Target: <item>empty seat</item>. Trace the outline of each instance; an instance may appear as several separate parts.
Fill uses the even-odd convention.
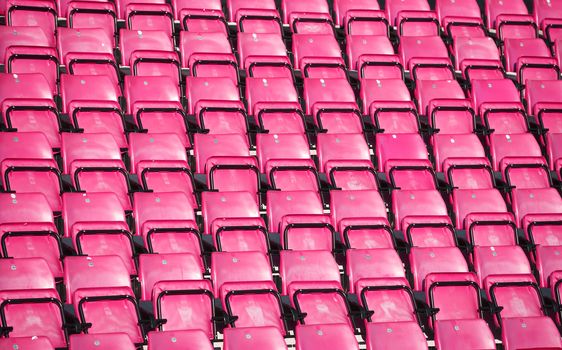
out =
[[[0,339],[0,346],[4,347],[7,349],[12,349],[16,348],[18,349],[39,350],[53,350],[55,349],[50,341],[48,337],[38,336],[33,336],[29,337],[16,337],[4,338]]]
[[[359,282],[357,291],[361,305],[368,315],[365,324],[367,349],[372,350],[391,347],[399,344],[410,349],[423,350],[428,348],[417,317],[414,297],[404,278],[384,278],[382,279],[369,279]],[[387,308],[391,303],[393,308]]]
[[[128,350],[136,349],[134,344],[126,333],[108,333],[106,334],[75,334],[70,336],[69,345],[69,349],[75,350],[82,349],[86,350],[97,349],[111,349],[115,347],[119,347],[119,349]]]
[[[351,218],[349,219],[342,219],[339,224],[340,239],[348,248],[355,249],[393,248],[395,245],[393,234],[387,219],[385,218]]]
[[[203,334],[195,337],[208,340],[214,338],[215,331],[214,308],[213,304],[214,298],[210,280],[193,280],[173,281],[161,281],[155,284],[152,290],[152,304],[155,311],[156,324],[158,331],[154,334],[162,334],[157,337],[153,335],[154,338],[158,338],[157,343],[173,343],[173,337],[176,336],[180,339],[180,335],[175,333],[192,332],[199,332]],[[185,315],[197,315],[197,317],[185,317]],[[182,334],[181,337],[188,337],[188,334]],[[150,344],[151,335],[149,333],[149,348]]]
[[[239,90],[235,83],[230,78],[220,77],[186,77],[185,83],[186,85],[186,94],[188,106],[187,110],[189,114],[194,114],[199,104],[209,101],[236,101],[240,100]]]
[[[232,49],[228,40],[224,33],[218,32],[185,32],[181,31],[179,45],[182,58],[182,67],[190,69],[192,76],[207,77],[227,77],[233,80],[233,83],[238,84],[237,66],[236,61],[232,53]]]
[[[353,350],[360,349],[352,329],[346,324],[328,324],[326,325],[298,325],[295,330],[296,350],[312,350],[320,348],[327,348],[331,347],[343,350]]]
[[[269,162],[277,162],[283,160],[306,160],[311,159],[310,154],[309,145],[306,136],[302,134],[258,134],[256,138],[256,151],[261,173],[265,173]]]
[[[523,347],[560,347],[560,335],[551,319],[545,316],[543,299],[539,289],[531,275],[506,275],[502,276],[489,276],[484,283],[487,296],[493,301],[493,305],[496,309],[495,321],[502,326],[502,342],[509,346],[514,343],[514,348]],[[535,336],[529,338],[525,337],[527,325],[534,331]]]
[[[435,190],[394,190],[392,193],[392,206],[394,215],[395,229],[404,228],[405,219],[411,216],[447,216],[447,208],[439,192]],[[431,203],[429,207],[427,205]]]
[[[294,290],[303,285],[308,289],[314,289],[314,282],[333,282],[340,286],[340,276],[338,266],[330,251],[297,251],[283,250],[280,254],[280,263],[279,271],[282,282],[282,295],[289,295],[289,290]]]
[[[356,191],[346,190],[335,190],[330,192],[330,203],[332,222],[342,234],[345,228],[343,225],[344,220],[355,218],[366,218],[387,219],[386,206],[377,190],[360,190]]]
[[[59,53],[61,62],[65,65],[69,74],[88,75],[106,75],[117,88],[120,81],[118,65],[113,54],[114,40],[113,34],[114,30],[112,27],[110,31],[94,26],[95,27],[75,28],[59,28],[57,36],[57,46]],[[95,2],[95,4],[105,4],[100,2]],[[97,8],[92,11],[97,14]]]
[[[429,275],[426,282],[429,287],[426,291],[426,297],[430,303],[430,307],[438,310],[431,318],[435,332],[436,348],[441,349],[446,349],[461,341],[469,347],[494,350],[495,346],[494,338],[487,324],[482,318],[479,288],[473,274],[457,273],[459,274],[439,274]],[[455,294],[455,300],[450,299]]]
[[[119,46],[121,53],[121,60],[120,64],[124,66],[129,66],[131,63],[131,59],[135,51],[152,50],[170,52],[174,52],[174,47],[172,39],[170,35],[164,31],[160,30],[131,30],[122,28],[119,32]]]
[[[541,149],[533,135],[529,133],[523,134],[507,134],[503,135],[499,134],[493,134],[490,138],[490,151],[492,159],[492,166],[495,171],[499,171],[501,161],[509,157],[516,157],[520,156],[527,157],[541,157],[542,155]]]
[[[144,237],[148,237],[150,231],[156,227],[158,227],[156,222],[160,222],[166,227],[165,221],[170,221],[195,222],[194,208],[190,198],[185,193],[179,192],[167,192],[163,193],[137,192],[134,196],[133,216],[135,220],[135,233]]]
[[[119,99],[121,95],[120,89],[112,83],[109,77],[102,75],[68,75],[66,74],[61,77],[61,84],[62,111],[70,115],[74,127],[82,130],[86,133],[110,133],[121,148],[126,148],[127,144],[124,133],[125,127],[125,123],[123,114],[120,108]]]
[[[411,98],[410,94],[404,82],[401,78],[397,79],[361,79],[361,88],[360,93],[363,106],[363,114],[372,114],[376,112],[375,108],[376,103],[385,102],[400,102],[405,103],[402,105],[409,105],[404,102],[410,102]]]
[[[292,79],[284,77],[262,78],[253,78],[249,77],[246,81],[246,95],[248,111],[250,115],[258,116],[260,110],[265,108],[272,103],[281,103],[294,105],[298,105],[299,101],[298,94],[293,84]]]
[[[414,290],[426,290],[430,287],[426,283],[426,278],[428,274],[435,273],[441,273],[468,272],[468,268],[467,263],[458,247],[413,247],[409,255],[409,259],[412,273],[414,277]]]
[[[283,308],[280,296],[276,289],[275,285],[270,281],[230,281],[223,284],[220,289],[220,295],[223,306],[228,312],[228,322],[231,327],[243,328],[254,327],[274,327],[285,336],[287,327],[286,322],[286,317],[283,313]]]
[[[432,136],[433,150],[435,157],[435,170],[440,171],[445,171],[445,165],[457,158],[462,158],[481,159],[486,157],[486,153],[482,144],[475,134],[464,134],[454,135],[440,134],[441,133]]]
[[[141,254],[139,257],[139,280],[141,284],[141,300],[151,300],[153,296],[153,290],[158,283],[162,281],[201,280],[203,267],[199,257],[189,253],[179,253],[175,254]]]
[[[206,335],[203,331],[197,330],[190,331],[188,330],[181,330],[177,331],[154,331],[148,333],[148,350],[177,350],[181,349],[188,350],[212,350],[213,348],[211,343]]]
[[[306,105],[306,114],[313,114],[315,104],[329,102],[338,102],[352,104],[356,103],[355,95],[347,79],[343,78],[306,78],[304,81],[304,90],[303,95]]]
[[[0,193],[0,206],[2,210],[0,210],[0,223],[4,224],[9,223],[17,224],[28,223],[42,223],[53,228],[54,222],[54,217],[53,212],[45,196],[39,193],[28,193],[18,194]]]
[[[439,59],[442,58],[447,59],[448,57],[447,48],[439,36],[423,36],[419,37],[413,36],[403,36],[400,41],[399,54],[403,67],[410,67],[412,59],[423,58],[435,58]]]
[[[453,49],[455,60],[455,70],[462,70],[466,78],[467,72],[467,67],[472,63],[481,65],[481,60],[483,60],[486,66],[490,65],[494,67],[492,62],[500,62],[500,55],[498,49],[492,38],[486,37],[479,38],[463,37],[459,37],[454,40]]]
[[[365,58],[374,55],[394,55],[394,49],[390,41],[387,36],[377,35],[363,35],[355,34],[353,35],[348,35],[346,43],[346,52],[348,61],[347,61],[349,69],[360,71],[361,69],[359,62],[361,58]]]
[[[464,99],[465,97],[464,93],[459,84],[454,80],[418,80],[416,87],[416,99],[418,103],[418,113],[421,115],[428,115],[428,106],[431,101],[437,99]]]
[[[268,226],[271,232],[280,232],[280,226],[282,219],[294,215],[308,214],[315,215],[319,215],[323,214],[323,207],[321,197],[317,192],[311,191],[267,191],[267,206]]]
[[[96,28],[103,30],[112,41],[114,47],[117,28],[117,16],[114,3],[102,1],[88,2],[76,2],[64,0],[61,0],[59,6],[59,16],[66,17],[69,28],[83,29]],[[58,33],[60,33],[60,28],[58,28]]]
[[[246,328],[226,328],[224,336],[224,350],[240,350],[244,349],[251,350],[257,350],[265,348],[273,350],[283,350],[288,349],[282,335],[276,327],[248,327]]]
[[[219,221],[226,218],[245,218],[254,219],[260,217],[258,203],[255,194],[247,192],[204,192],[202,195],[202,203],[201,207],[204,224],[204,232],[208,234],[212,234],[211,229],[215,221]]]
[[[238,35],[238,53],[240,60],[241,69],[245,69],[249,77],[264,78],[286,77],[292,79],[293,75],[291,63],[287,55],[287,50],[283,41],[280,35],[276,33],[246,33],[240,32]]]
[[[452,200],[455,216],[455,221],[457,229],[462,229],[466,218],[473,213],[504,213],[508,211],[504,200],[500,192],[493,188],[477,188],[475,189],[458,189],[453,191]]]
[[[255,282],[272,281],[272,275],[270,263],[266,255],[260,252],[213,252],[211,258],[211,271],[215,295],[219,295],[219,291],[223,284],[230,282]]]
[[[174,21],[173,12],[171,6],[165,3],[146,3],[142,4],[122,0],[117,2],[122,12],[124,10],[123,16],[122,18],[127,20],[127,28],[133,30],[160,30],[165,32],[172,36],[174,33]]]
[[[295,34],[293,36],[293,49],[295,69],[301,70],[304,77],[317,78],[345,78],[345,64],[341,55],[341,51],[338,43],[332,33],[326,34]]]
[[[366,142],[364,135],[362,134],[320,134],[317,138],[317,152],[320,172],[326,172],[326,167],[332,164],[336,164],[340,161],[352,160],[355,161],[364,161],[367,163],[371,161],[370,149]]]
[[[1,326],[8,331],[8,335],[12,338],[37,336],[46,337],[53,346],[60,347],[66,347],[67,341],[67,336],[65,328],[65,318],[61,301],[55,289],[55,280],[46,261],[40,258],[26,258],[12,259],[8,258],[0,260],[0,271],[2,271],[2,278],[0,278],[0,300],[2,304],[2,319]]]
[[[8,127],[10,131],[33,132],[42,132],[47,137],[52,148],[56,148],[60,147],[60,137],[59,132],[61,128],[61,121],[53,103],[53,94],[45,77],[39,73],[32,73],[12,74],[4,73],[0,75],[0,107],[2,110],[4,124]]]
[[[500,15],[506,14],[511,15],[527,15],[528,11],[526,6],[523,0],[516,0],[506,3],[501,0],[490,0],[485,2],[485,16],[488,29],[495,28],[495,24],[496,18]]]
[[[20,26],[24,27],[31,26],[39,27],[48,37],[52,37],[56,34],[57,18],[56,5],[51,1],[39,1],[17,0],[6,1],[6,24],[9,26]]]
[[[0,236],[3,249],[3,255],[6,259],[7,257],[20,258],[42,258],[47,262],[52,272],[55,277],[62,277],[62,247],[60,237],[56,231],[52,223],[0,223]]]
[[[119,199],[124,209],[131,210],[131,202],[129,196],[129,192],[131,192],[128,174],[122,161],[119,147],[112,135],[108,134],[90,134],[62,133],[62,143],[61,154],[63,158],[63,171],[70,176],[73,184],[78,191],[84,191],[89,193],[110,192],[114,193]]]
[[[374,167],[371,161],[345,160],[327,162],[324,171],[332,186],[344,190],[365,190],[378,189],[379,187]]]
[[[349,293],[361,294],[363,285],[368,284],[373,280],[394,279],[405,279],[405,273],[403,264],[397,252],[393,249],[379,248],[381,249],[350,249],[346,257],[346,271],[349,281]]]
[[[44,195],[50,206],[52,211],[60,211],[61,207],[61,202],[60,195],[63,189],[61,174],[52,155],[52,151],[51,146],[44,134],[36,132],[24,133],[17,132],[13,133],[2,133],[0,136],[0,144],[2,148],[0,152],[0,173],[2,176],[2,182],[5,190],[21,194],[26,193],[40,193]]]
[[[0,29],[0,51],[0,62],[5,62],[6,57],[5,56],[8,47],[13,46],[33,46],[54,47],[54,36],[46,34],[40,27],[32,26],[2,26]]]
[[[428,160],[428,154],[426,146],[422,138],[419,134],[383,134],[376,135],[376,154],[378,162],[378,171],[383,172],[388,172],[394,165],[396,161],[413,160]]]
[[[117,196],[113,193],[107,192],[98,192],[94,193],[64,193],[62,196],[62,216],[64,223],[64,235],[71,238],[78,228],[75,224],[83,222],[96,222],[100,221],[105,222],[126,223],[125,212],[123,207]]]
[[[144,332],[140,324],[140,316],[137,302],[131,289],[131,282],[129,274],[120,257],[114,256],[83,257],[65,257],[65,274],[64,278],[68,300],[74,305],[75,312],[80,315],[80,321],[85,327],[88,322],[88,334],[111,333],[122,332],[127,334],[135,344],[144,343]]]

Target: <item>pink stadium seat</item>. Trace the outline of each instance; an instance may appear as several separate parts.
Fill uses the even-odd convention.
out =
[[[538,287],[534,281],[532,275],[504,275],[502,276],[491,276],[486,279],[484,286],[488,297],[493,301],[495,307],[503,307],[496,314],[495,319],[502,327],[502,340],[507,346],[522,347],[560,347],[560,336],[552,320],[545,315],[543,309],[544,303]],[[530,339],[526,337],[528,330],[535,334]]]
[[[312,214],[305,214],[301,215],[287,215],[282,218],[279,229],[280,237],[280,242],[284,249],[301,250],[324,250],[333,251],[335,244],[335,230],[331,223],[331,219],[328,215]]]
[[[12,349],[16,348],[20,349],[37,350],[53,350],[55,349],[50,341],[48,337],[38,336],[33,336],[29,337],[16,337],[4,338],[0,339],[0,346],[4,347],[7,349]]]
[[[212,345],[208,338],[203,331],[197,330],[182,330],[178,331],[162,331],[158,332],[156,331],[148,333],[148,350],[177,350],[181,349],[190,350],[213,350]]]
[[[260,217],[258,203],[255,194],[247,192],[204,192],[202,195],[202,203],[201,207],[204,224],[204,233],[211,234],[211,229],[215,221],[218,220],[233,218],[247,218],[251,220]]]
[[[208,341],[214,338],[215,325],[214,320],[213,294],[210,280],[200,280],[192,281],[184,280],[182,281],[162,281],[155,284],[152,290],[152,304],[155,311],[155,315],[158,332],[153,333],[149,333],[149,348],[150,344],[151,334],[171,334],[180,340],[180,336],[175,334],[183,332],[181,331],[194,332],[200,332],[203,334],[196,337],[202,337]],[[187,313],[193,313],[200,317],[191,317],[189,318],[181,317]],[[158,343],[164,342],[164,335],[158,337]],[[173,338],[169,337],[166,342],[174,342]]]
[[[373,281],[391,279],[405,279],[406,277],[403,265],[397,252],[393,249],[378,248],[376,249],[350,249],[346,257],[346,271],[349,281],[349,292],[359,294],[364,290],[361,286],[367,285]]]
[[[182,221],[184,222],[195,221],[195,216],[192,201],[185,193],[179,192],[164,192],[160,193],[150,192],[136,192],[133,196],[134,201],[133,212],[133,216],[135,220],[135,234],[144,236],[148,235],[149,230],[155,227],[154,221],[162,222],[169,221]]]
[[[105,32],[115,47],[115,38],[117,30],[117,16],[114,2],[98,1],[87,1],[89,2],[77,1],[60,0],[59,11],[59,16],[66,17],[69,28],[79,29],[98,28]],[[60,26],[57,30],[60,36]]]
[[[403,66],[410,66],[410,60],[414,58],[435,58],[439,59],[442,58],[447,59],[448,55],[447,48],[439,36],[431,36],[413,37],[405,36],[401,38],[398,52]]]
[[[388,37],[380,35],[365,35],[355,34],[353,35],[348,35],[346,43],[346,50],[348,61],[348,68],[354,70],[359,70],[358,63],[361,57],[373,55],[394,55],[394,50],[391,43],[388,38]]]
[[[386,278],[384,279],[367,279],[358,283],[358,290],[360,290],[360,303],[368,314],[366,322],[366,337],[367,349],[373,350],[398,345],[417,350],[423,350],[428,348],[425,338],[421,330],[416,314],[415,303],[412,292],[403,278]],[[393,303],[394,307],[388,310],[383,306],[388,302]]]
[[[495,28],[495,22],[496,18],[500,15],[527,15],[528,11],[523,0],[517,0],[511,1],[507,3],[501,0],[487,0],[485,3],[485,12],[486,24],[488,28]]]
[[[153,291],[156,285],[161,282],[168,281],[202,280],[202,272],[203,268],[199,257],[189,253],[177,253],[175,254],[141,254],[139,257],[139,279],[141,286],[141,300],[149,301],[153,296]]]
[[[246,83],[246,95],[248,110],[250,115],[258,115],[260,109],[274,103],[294,104],[298,105],[299,101],[297,92],[293,84],[292,79],[285,77],[279,77],[275,78],[247,78]]]
[[[339,161],[349,161],[370,162],[371,158],[369,148],[363,134],[320,134],[317,138],[317,152],[320,172],[326,172],[326,167]]]
[[[239,282],[228,282],[223,284],[220,289],[220,296],[224,309],[228,311],[228,321],[231,327],[243,328],[258,327],[275,327],[281,334],[286,335],[286,324],[280,297],[273,282],[269,281],[243,281]]]
[[[298,325],[295,330],[296,346],[296,350],[315,350],[330,347],[334,347],[343,350],[354,350],[359,348],[358,344],[352,329],[346,324],[328,324],[324,325]]]
[[[68,300],[74,305],[75,313],[80,315],[80,321],[84,326],[88,322],[88,334],[93,334],[123,332],[127,334],[135,344],[144,343],[144,333],[140,325],[140,317],[138,305],[131,288],[131,283],[129,274],[121,259],[117,256],[107,256],[89,257],[82,256],[78,257],[65,257],[65,274],[64,278]]]
[[[55,41],[54,36],[46,33],[39,27],[33,26],[2,26],[0,29],[0,62],[5,62],[5,53],[10,46],[55,47]]]
[[[57,46],[60,56],[60,60],[66,67],[69,74],[88,75],[104,75],[108,77],[117,88],[119,81],[119,69],[113,54],[113,29],[109,34],[101,28],[87,28],[59,28],[57,38]],[[104,4],[101,2],[93,2],[96,4]]]
[[[374,166],[371,161],[349,160],[336,160],[327,162],[324,169],[325,173],[329,180],[330,184],[334,187],[344,190],[365,190],[378,189],[379,187]]]
[[[57,85],[59,76],[58,71],[58,65],[59,63],[58,54],[55,48],[47,47],[19,46],[11,46],[7,48],[5,55],[5,71],[8,73],[18,74],[27,73],[41,73],[45,78],[51,87],[53,95],[57,95],[58,91]]]
[[[2,176],[2,182],[6,190],[21,194],[26,193],[40,193],[44,195],[53,211],[60,211],[61,207],[60,195],[62,191],[62,181],[61,174],[53,157],[51,147],[46,137],[42,133],[34,132],[25,133],[15,132],[13,133],[4,133],[0,134],[0,144],[2,148],[0,152],[0,173]]]
[[[243,251],[259,251],[267,254],[269,251],[269,244],[268,235],[264,221],[260,218],[221,218],[213,222],[211,229],[215,246],[218,251],[234,252]]]
[[[127,142],[125,136],[125,123],[123,114],[120,107],[119,100],[121,93],[120,89],[106,76],[102,75],[66,75],[61,76],[61,85],[62,112],[68,113],[71,117],[72,122],[75,128],[79,129],[88,134],[97,133],[107,133],[111,134],[120,148],[126,148]]]
[[[400,37],[414,37],[437,36],[439,35],[440,29],[439,22],[436,14],[432,11],[426,11],[414,9],[410,10],[404,10],[399,12],[396,18],[397,32]]]
[[[238,101],[240,97],[238,88],[235,83],[231,78],[219,77],[186,77],[186,94],[188,106],[187,110],[189,114],[194,114],[197,109],[198,111],[198,105],[210,101]]]
[[[6,22],[8,26],[20,26],[24,27],[29,26],[39,27],[49,38],[55,35],[57,23],[57,16],[55,2],[43,0],[38,1],[20,0],[8,0],[6,6]]]
[[[378,170],[381,172],[387,172],[393,167],[393,162],[411,160],[428,160],[428,155],[426,146],[422,138],[419,134],[378,134],[376,140],[376,154],[378,162]]]
[[[348,248],[355,249],[393,248],[395,245],[392,231],[386,218],[351,218],[340,220],[339,227],[340,236],[341,241],[345,243]]]
[[[350,308],[345,294],[339,282],[326,281],[326,282],[319,281],[308,282],[292,283],[289,287],[288,293],[293,306],[297,311],[301,324],[313,325],[314,324],[347,324],[351,327],[353,327],[350,317]]]
[[[276,5],[274,1],[270,0],[265,1],[257,0],[227,0],[227,6],[229,13],[229,17],[230,21],[234,21],[236,17],[238,10],[243,9],[257,9],[272,10],[276,10]]]
[[[426,280],[427,276],[433,273],[445,273],[468,272],[468,268],[467,263],[459,249],[455,246],[447,247],[412,247],[409,256],[409,260],[414,280],[414,285],[413,289],[417,291],[427,290],[429,287]]]
[[[374,11],[380,10],[378,2],[364,1],[337,0],[333,2],[333,7],[335,18],[335,24],[340,26],[344,26],[344,19],[347,13],[351,11],[357,10]]]
[[[426,292],[426,298],[429,302],[431,307],[439,310],[430,318],[435,334],[436,349],[446,349],[460,342],[474,348],[494,350],[495,346],[494,337],[486,323],[482,318],[479,288],[474,275],[469,273],[431,274],[425,279],[428,286]],[[450,297],[455,295],[455,301]]]
[[[126,5],[123,19],[126,19],[128,29],[135,30],[160,30],[166,32],[170,36],[172,36],[174,32],[174,18],[172,9],[170,5],[165,3],[139,3],[126,1],[130,3]],[[125,0],[120,0],[119,2],[123,3]]]
[[[182,67],[190,69],[192,77],[227,77],[233,80],[234,84],[238,84],[238,80],[236,60],[232,54],[232,49],[228,40],[223,33],[213,32],[197,33],[199,32],[180,32],[180,50],[182,58]]]
[[[14,74],[2,73],[0,76],[0,104],[3,114],[2,122],[8,127],[10,131],[33,132],[42,132],[47,138],[52,148],[56,148],[60,147],[60,135],[61,123],[58,112],[55,108],[53,97],[52,90],[48,82],[42,74],[38,73],[30,73]]]
[[[286,350],[287,347],[281,333],[275,327],[250,327],[246,328],[229,328],[225,329],[224,340],[224,350],[240,350],[244,349],[251,350],[257,350],[265,348],[273,350]]]
[[[218,296],[221,288],[225,283],[240,282],[273,282],[270,263],[266,255],[261,252],[213,252],[211,258],[211,271],[214,291],[214,295]]]
[[[416,87],[416,98],[418,105],[418,113],[421,115],[428,115],[428,106],[430,101],[438,99],[465,99],[464,93],[459,84],[454,80],[418,80]]]
[[[267,191],[267,205],[268,227],[271,232],[277,232],[281,233],[280,226],[283,218],[288,218],[289,216],[305,214],[315,215],[319,215],[323,214],[323,207],[321,198],[318,192],[312,191]]]
[[[132,55],[135,51],[152,50],[171,52],[175,51],[171,36],[166,31],[158,30],[139,30],[123,29],[125,28],[119,30],[119,46],[121,53],[121,65],[126,66],[130,64]]]
[[[386,207],[379,192],[375,189],[371,190],[334,190],[330,192],[330,204],[332,221],[335,226],[339,228],[339,232],[343,233],[342,221],[347,219],[358,218],[387,219]]]
[[[117,346],[119,349],[128,350],[134,350],[135,346],[130,337],[125,333],[109,333],[105,334],[77,334],[70,336],[69,345],[69,350],[80,349],[88,350],[97,349],[111,349]]]
[[[290,290],[294,290],[305,284],[307,289],[314,288],[316,282],[333,282],[340,285],[340,275],[338,266],[330,251],[299,251],[283,250],[280,254],[279,272],[282,282],[282,295],[289,295]]]

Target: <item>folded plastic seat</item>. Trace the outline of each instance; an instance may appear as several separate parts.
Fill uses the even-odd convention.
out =
[[[68,303],[72,304],[82,326],[90,334],[111,333],[122,332],[127,334],[135,344],[144,344],[144,334],[138,304],[131,287],[130,274],[119,256],[110,255],[93,257],[87,256],[66,256],[65,261],[65,274],[64,279]]]
[[[46,78],[41,73],[24,73],[20,74],[14,73],[10,74],[4,73],[0,75],[0,106],[3,116],[2,121],[8,131],[19,131],[23,133],[32,133],[41,132],[46,137],[52,148],[60,148],[60,137],[61,123],[60,116],[53,98],[52,90]]]
[[[107,76],[99,75],[68,75],[66,74],[61,76],[61,85],[62,113],[68,113],[74,127],[79,130],[87,134],[107,133],[111,134],[120,148],[127,148],[127,141],[125,137],[125,123],[123,111],[121,110],[120,101],[121,92]]]
[[[55,288],[55,278],[46,261],[41,258],[8,258],[0,260],[0,270],[2,274],[0,281],[0,296],[2,320],[0,325],[8,337],[14,341],[15,346],[19,346],[17,339],[21,337],[45,337],[53,347],[67,347],[67,339],[66,322],[62,303]]]

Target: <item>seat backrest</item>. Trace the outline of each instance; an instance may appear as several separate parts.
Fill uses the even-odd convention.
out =
[[[81,222],[92,222],[101,221],[126,223],[125,211],[120,200],[115,193],[107,192],[94,192],[92,193],[64,193],[62,196],[62,216],[64,223],[64,233],[66,237],[71,236],[74,224]]]
[[[163,193],[143,192],[136,192],[134,195],[134,200],[133,215],[135,219],[135,229],[136,234],[146,234],[144,225],[152,221],[172,220],[177,221],[195,221],[195,215],[191,200],[182,192],[167,192]]]
[[[0,193],[0,224],[13,223],[54,223],[54,218],[53,211],[46,197],[40,193]]]
[[[267,191],[267,204],[268,227],[271,232],[279,232],[280,224],[283,218],[290,215],[306,214],[319,215],[323,214],[323,207],[321,198],[318,192],[314,191]]]
[[[67,256],[64,261],[64,280],[66,288],[67,298],[68,302],[77,302],[74,298],[74,294],[78,289],[94,288],[131,287],[131,280],[128,270],[119,256],[112,255],[108,256]]]
[[[474,319],[480,318],[479,309],[481,307],[479,289],[476,278],[473,273],[438,273],[427,275],[425,282],[426,286],[426,297],[432,308],[438,308],[439,310],[433,319],[437,320],[451,320]]]
[[[403,265],[397,253],[394,249],[351,249],[347,251],[346,260],[346,272],[349,279],[349,284],[348,288],[350,293],[357,292],[361,292],[356,289],[359,281],[363,279],[396,278],[405,278],[405,273]]]
[[[6,258],[0,260],[0,291],[13,290],[56,289],[54,276],[45,260],[41,258]]]
[[[287,296],[288,290],[288,286],[292,283],[322,281],[331,281],[341,283],[339,269],[338,265],[332,255],[330,251],[294,251],[282,250],[280,256],[280,260],[279,271],[282,282],[282,294]]]
[[[90,134],[70,133],[62,133],[61,151],[61,155],[63,159],[63,173],[70,174],[73,161],[92,160],[108,161],[108,164],[115,164],[110,161],[121,161],[121,154],[119,146],[112,135],[107,133]]]
[[[334,225],[338,225],[341,220],[355,217],[372,218],[387,218],[386,206],[379,193],[377,190],[341,191],[335,190],[330,192],[330,204],[332,221]]]
[[[131,133],[129,136],[129,154],[131,166],[130,171],[132,174],[137,173],[140,163],[151,163],[156,160],[175,161],[185,163],[187,168],[187,154],[184,146],[177,134],[157,134]]]
[[[139,257],[139,268],[138,272],[141,285],[141,296],[142,300],[150,300],[153,294],[153,288],[155,284],[161,281],[201,280],[203,277],[202,272],[203,268],[200,258],[190,253],[177,253],[175,254],[141,254]]]
[[[265,254],[261,252],[213,252],[211,256],[211,275],[213,282],[214,290],[214,294],[218,296],[221,287],[224,283],[231,282],[273,281],[270,262]]]
[[[213,222],[218,219],[231,218],[258,218],[260,217],[258,204],[255,193],[243,192],[202,192],[202,203],[201,207],[204,224],[204,233],[211,234],[211,229]]]

